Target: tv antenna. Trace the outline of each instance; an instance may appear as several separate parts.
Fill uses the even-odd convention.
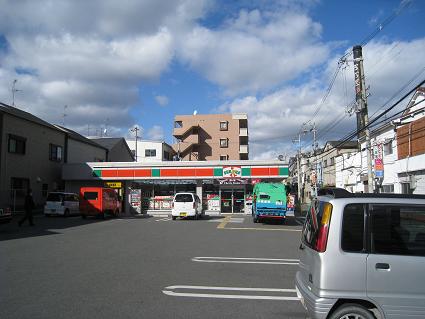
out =
[[[15,78],[12,84],[12,105],[14,108],[15,104],[15,93],[23,90],[16,89],[17,78],[16,80]]]

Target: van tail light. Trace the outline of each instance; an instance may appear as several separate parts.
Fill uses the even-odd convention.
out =
[[[171,203],[171,208],[174,208],[174,202]]]
[[[193,201],[193,209],[195,209],[196,205],[195,201],[194,203]]]
[[[332,211],[332,205],[329,203],[324,203],[322,219],[321,219],[319,227],[319,231],[317,240],[316,245],[316,251],[321,252],[325,252],[327,247],[327,243],[330,223]]]

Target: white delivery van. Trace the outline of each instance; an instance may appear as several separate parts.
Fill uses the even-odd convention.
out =
[[[176,193],[173,199],[172,216],[173,221],[178,217],[184,218],[191,217],[197,219],[202,216],[202,206],[201,202],[199,198],[196,194],[188,193]]]
[[[79,207],[79,199],[78,195],[74,193],[58,192],[52,192],[48,194],[44,208],[44,213],[46,216],[57,215],[61,215],[66,217],[72,215],[76,215],[80,214]]]

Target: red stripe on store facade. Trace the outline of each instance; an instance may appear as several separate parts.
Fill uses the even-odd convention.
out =
[[[271,173],[269,173],[269,168],[267,167],[251,167],[251,176],[267,176]]]
[[[101,176],[104,177],[117,177],[117,170],[102,170]]]
[[[134,170],[134,176],[137,177],[151,177],[151,169],[138,169]]]

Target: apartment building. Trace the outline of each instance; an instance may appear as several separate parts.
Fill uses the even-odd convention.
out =
[[[249,160],[248,133],[248,121],[247,114],[240,114],[219,114],[197,115],[179,115],[175,117],[173,135],[177,140],[173,148],[181,160],[188,161],[196,161],[219,160],[223,161],[230,160]]]

